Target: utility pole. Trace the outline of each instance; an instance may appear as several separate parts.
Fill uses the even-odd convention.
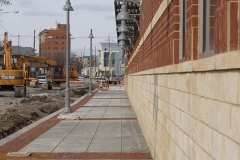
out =
[[[19,39],[20,35],[18,35],[18,59],[19,57]]]
[[[96,78],[96,72],[97,74],[96,69],[96,46],[95,49],[95,74],[94,74]]]
[[[35,56],[35,31],[34,29],[34,35],[33,46],[34,52],[33,50]]]
[[[108,41],[109,51],[109,58],[108,56],[109,67],[110,81],[112,80],[112,70],[111,72],[112,64],[112,59],[111,61],[112,57],[111,48],[111,43],[110,42],[111,40],[109,35],[108,38],[106,41]]]
[[[109,68],[110,80],[111,82],[112,78],[111,67],[112,67],[111,60],[111,56],[110,43],[110,36],[108,36],[109,50]]]

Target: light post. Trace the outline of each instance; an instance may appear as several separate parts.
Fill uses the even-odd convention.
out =
[[[106,51],[107,49],[105,47],[104,52],[105,50],[104,55],[104,61],[105,73],[105,78],[106,76],[106,64],[107,66],[105,58],[106,56]]]
[[[92,69],[92,39],[94,38],[92,32],[92,28],[89,36],[90,40],[90,75],[89,79],[90,77],[89,88],[89,95],[92,95],[92,71],[91,73]]]
[[[95,60],[94,58],[95,61],[94,62],[95,66],[94,64],[95,68],[95,72],[94,77],[96,78],[97,73],[96,70],[96,46],[95,48]]]
[[[67,18],[66,35],[67,40],[66,53],[66,81],[65,98],[65,105],[63,109],[63,113],[69,113],[71,112],[70,103],[69,86],[69,66],[70,52],[69,54],[70,46],[70,38],[69,33],[70,35],[69,19],[69,11],[73,11],[73,9],[71,5],[70,0],[67,0],[65,6],[63,7],[64,11],[67,11]]]

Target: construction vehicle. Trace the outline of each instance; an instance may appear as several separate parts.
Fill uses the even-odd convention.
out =
[[[62,68],[64,67],[56,64],[58,63],[54,60],[46,57],[38,56],[21,56],[18,60],[17,65],[16,65],[18,69],[20,69],[24,66],[28,66],[26,68],[26,73],[27,81],[30,85],[32,87],[36,87],[38,84],[38,77],[41,75],[45,75],[47,80],[47,83],[42,84],[42,89],[52,89],[53,85],[58,86],[62,83],[65,83],[66,79],[66,71]],[[69,80],[72,81],[76,81],[78,77],[78,74],[75,67],[74,69],[73,66],[69,72]],[[41,70],[45,69],[47,70],[47,73],[41,73]]]
[[[23,66],[26,66],[25,71],[26,69],[26,83],[32,87],[37,87],[38,85],[38,78],[41,74],[41,70],[45,70],[46,68],[47,72],[45,74],[44,72],[45,76],[52,66],[57,66],[57,62],[49,58],[40,56],[28,56],[24,55],[20,57],[19,56],[16,66],[17,69],[22,69]],[[52,81],[48,79],[47,78],[47,83],[46,85],[41,85],[45,87],[47,85],[47,89],[52,89]]]
[[[12,56],[11,44],[8,40],[8,34],[6,31],[4,34],[4,39],[3,44],[4,42],[3,51],[4,62],[0,63],[0,90],[12,90],[21,89],[17,87],[24,87],[24,94],[26,97],[26,85],[25,81],[26,79],[26,75],[25,68],[26,68],[25,64],[23,65],[21,70],[17,69],[16,68],[13,61]]]

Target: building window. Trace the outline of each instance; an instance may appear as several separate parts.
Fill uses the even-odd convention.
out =
[[[58,42],[54,43],[57,45],[58,45]]]
[[[64,47],[62,47],[62,50],[64,50]]]
[[[50,47],[47,48],[50,50]]]
[[[62,39],[64,39],[64,36],[62,36]]]
[[[56,36],[56,39],[58,39],[58,36]]]
[[[115,60],[116,56],[114,55],[117,55],[113,52],[111,55],[111,60],[112,62],[111,67],[115,67]]]
[[[104,67],[108,67],[109,66],[108,63],[109,56],[109,52],[104,52]]]
[[[180,4],[180,57],[179,55],[180,59],[181,59],[185,58],[186,46],[186,41],[185,43],[186,39],[186,16],[187,8],[186,4],[187,4],[186,0],[182,0]]]
[[[64,44],[64,42],[61,43]]]
[[[201,8],[199,10],[200,19],[199,34],[200,32],[199,36],[200,40],[199,39],[200,45],[200,51],[199,51],[200,53],[213,52],[214,50],[214,46],[215,42],[214,37],[214,16],[216,8],[216,0],[204,0],[200,1],[200,6]]]

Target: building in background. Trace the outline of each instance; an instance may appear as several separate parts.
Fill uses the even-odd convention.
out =
[[[120,54],[120,50],[122,49],[119,48],[117,43],[114,43],[100,42],[98,48],[99,55],[98,59],[99,63],[99,76],[120,76],[124,74],[125,74],[125,59],[121,58],[124,57]],[[109,52],[110,53],[110,57],[109,54]],[[110,52],[109,51],[110,49]]]
[[[54,59],[54,60],[58,62],[59,65],[64,65],[66,61],[66,48],[67,44],[66,33],[66,24],[60,24],[58,22],[56,28],[50,27],[47,29],[42,30],[39,34],[39,55]],[[71,44],[71,40],[70,38],[70,42]]]
[[[14,46],[11,47],[12,51],[12,57],[14,62],[17,62],[17,58],[23,55],[35,55],[34,49],[30,47]],[[0,62],[3,62],[3,47],[0,52]]]

